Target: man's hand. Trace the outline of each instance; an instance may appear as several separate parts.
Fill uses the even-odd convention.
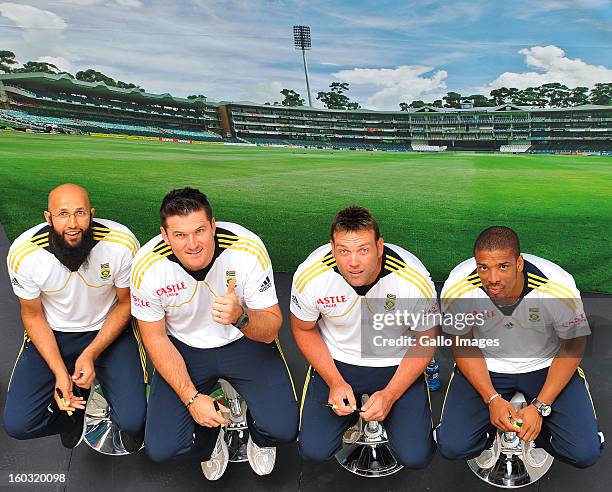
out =
[[[72,376],[72,381],[81,388],[89,389],[95,378],[94,357],[85,349],[77,359],[75,363],[74,373]]]
[[[505,432],[519,432],[520,428],[511,424],[515,422],[521,423],[521,418],[512,404],[500,396],[493,399],[489,405],[490,421],[495,427]]]
[[[189,407],[188,410],[195,422],[202,426],[211,428],[230,423],[226,418],[219,414],[215,408],[214,399],[207,395],[202,394],[197,397]],[[219,411],[222,413],[227,414],[231,411],[222,404],[218,403]]]
[[[243,310],[238,301],[238,298],[235,293],[236,280],[232,279],[228,285],[226,293],[222,296],[216,298],[212,308],[212,320],[220,324],[229,325],[236,323],[242,314]]]
[[[67,372],[56,375],[56,379],[54,389],[54,398],[60,410],[63,411],[72,412],[78,409],[84,409],[86,403],[83,397],[78,397],[74,395],[72,390],[73,384],[71,377]]]
[[[367,421],[381,421],[386,418],[396,400],[386,391],[383,389],[372,394],[366,403],[362,407],[361,417]]]
[[[343,380],[331,385],[328,398],[328,403],[334,406],[332,409],[338,416],[345,416],[350,414],[357,409],[356,400],[353,391],[350,385]],[[348,405],[344,402],[348,400]]]
[[[518,412],[519,417],[522,418],[523,423],[519,432],[518,433],[519,438],[527,442],[535,440],[539,434],[541,430],[543,418],[536,407],[533,405],[527,405]]]

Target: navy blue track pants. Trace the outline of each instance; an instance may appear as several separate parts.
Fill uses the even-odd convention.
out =
[[[431,410],[427,385],[425,377],[419,377],[395,403],[384,422],[390,445],[399,461],[406,467],[416,469],[425,468],[430,462],[435,451],[435,444],[433,437]],[[303,397],[299,443],[300,452],[306,460],[321,462],[329,460],[341,449],[343,432],[355,422],[357,414],[345,416],[338,416],[329,408],[324,405],[328,403],[329,388],[319,374],[311,368],[307,376],[307,380]],[[359,406],[363,394],[370,395],[384,388],[396,372],[397,366],[383,367],[370,367],[358,366],[335,361],[336,366],[346,382],[352,387]]]
[[[543,419],[542,429],[534,444],[544,449],[557,459],[579,468],[585,468],[594,464],[598,459],[603,449],[603,445],[598,429],[595,411],[584,374],[580,367],[552,405],[552,413]],[[490,421],[489,410],[480,396],[456,366],[446,394],[440,423],[436,430],[437,443],[441,454],[446,458],[462,460],[475,458],[491,443],[495,430]],[[523,393],[528,404],[537,396],[545,382],[548,372],[548,367],[537,371],[515,374],[489,373],[495,390],[506,400],[510,400],[516,391]]]
[[[11,378],[4,411],[4,426],[7,433],[16,439],[29,439],[58,434],[68,431],[73,427],[74,422],[65,412],[58,409],[54,399],[55,377],[30,339],[26,336]],[[146,412],[146,395],[145,378],[141,355],[135,333],[131,324],[122,333],[99,357],[94,364],[97,378],[111,407],[111,420],[122,430],[135,435],[143,429]],[[69,374],[74,373],[74,365],[78,357],[97,335],[98,331],[92,331],[76,333],[55,331],[54,334],[61,354]],[[75,394],[79,390],[75,385]]]
[[[278,345],[255,342],[246,337],[221,347],[205,349],[191,347],[174,338],[169,337],[185,361],[190,378],[200,393],[210,394],[219,378],[227,380],[247,402],[247,424],[254,443],[261,447],[270,447],[294,441],[297,435],[298,419],[298,409],[292,382]],[[145,447],[151,459],[158,462],[183,463],[207,461],[210,457],[220,428],[207,428],[199,425],[194,421],[186,407],[173,390],[159,374],[155,372],[153,376],[147,415],[145,438]]]

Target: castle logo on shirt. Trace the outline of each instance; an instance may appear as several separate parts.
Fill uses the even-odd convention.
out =
[[[158,296],[165,295],[169,297],[174,297],[178,296],[180,291],[187,289],[185,282],[180,282],[168,285],[167,285],[155,291]]]
[[[103,263],[101,264],[100,265],[100,275],[101,279],[105,280],[110,278],[111,274],[110,265],[110,263]]]
[[[227,270],[226,273],[226,285],[230,284],[229,283],[232,279],[236,279],[236,272],[233,270]]]
[[[347,297],[343,295],[341,296],[336,295],[332,296],[329,296],[317,299],[317,304],[322,305],[323,308],[335,308],[339,304],[347,302]]]

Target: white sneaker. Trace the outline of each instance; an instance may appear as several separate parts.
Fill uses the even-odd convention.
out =
[[[500,453],[500,440],[499,433],[496,432],[496,436],[491,447],[491,448],[484,450],[475,460],[479,467],[483,469],[487,469],[493,467],[497,461],[499,457]]]
[[[224,439],[225,434],[223,429],[220,429],[214,449],[209,460],[201,463],[201,467],[204,475],[209,481],[214,481],[220,478],[224,473],[227,467],[229,460],[229,454],[227,445]]]
[[[523,442],[523,457],[526,463],[535,468],[541,467],[545,464],[549,454],[542,448],[535,447],[535,443],[532,441],[528,443]]]
[[[276,447],[259,447],[253,442],[250,434],[247,445],[247,456],[249,464],[255,473],[259,475],[266,475],[271,473],[275,465],[276,453]]]

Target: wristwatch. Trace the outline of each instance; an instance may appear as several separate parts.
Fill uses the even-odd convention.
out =
[[[249,321],[249,317],[247,311],[243,309],[243,313],[242,314],[234,324],[233,322],[233,326],[240,330],[244,329],[247,325]]]
[[[549,416],[552,410],[551,406],[544,403],[540,401],[536,398],[534,398],[530,404],[534,405],[543,418]]]

